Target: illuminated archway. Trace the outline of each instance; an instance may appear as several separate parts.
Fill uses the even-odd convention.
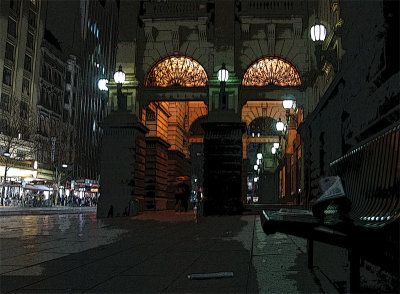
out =
[[[202,66],[195,60],[189,57],[183,56],[170,56],[161,60],[154,65],[149,72],[145,80],[145,87],[170,87],[174,86],[189,87],[205,87],[208,80],[206,72]]]
[[[243,86],[265,86],[269,85],[284,86],[297,86],[301,85],[301,79],[299,73],[295,67],[289,62],[283,59],[276,57],[265,57],[253,63],[247,70],[243,78],[242,83]]]

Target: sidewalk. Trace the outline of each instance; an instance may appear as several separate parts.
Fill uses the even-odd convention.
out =
[[[89,213],[18,216],[2,214],[0,218],[1,223],[0,248],[0,293],[7,293],[337,293],[336,287],[317,269],[312,272],[306,268],[306,244],[305,240],[281,234],[268,236],[263,233],[258,215],[201,217],[198,224],[194,223],[193,212],[178,214],[172,211],[146,212],[134,217],[96,219],[94,211]],[[187,275],[215,273],[219,272],[233,273],[233,277],[217,279],[189,280]],[[54,212],[63,213],[67,210],[53,208]]]
[[[88,207],[78,207],[64,206],[42,207],[32,207],[10,206],[0,206],[0,216],[15,215],[35,215],[56,214],[60,214],[81,213],[96,212],[96,206]]]
[[[345,249],[315,242],[314,268],[311,272],[307,267],[306,240],[283,234],[265,235],[261,228],[259,215],[201,217],[198,224],[194,224],[193,211],[181,214],[170,211],[160,211],[146,212],[134,217],[96,219],[96,207],[19,208],[1,207],[0,212],[0,293],[206,293],[345,293],[348,270],[347,255]],[[383,281],[362,268],[361,270],[363,287],[368,293],[388,292]],[[234,276],[221,279],[189,280],[187,275],[226,272]]]

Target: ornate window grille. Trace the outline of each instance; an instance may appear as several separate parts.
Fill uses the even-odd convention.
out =
[[[283,59],[275,57],[266,57],[257,61],[250,66],[247,70],[242,81],[242,85],[247,86],[265,86],[269,85],[284,86],[297,86],[301,85],[301,81],[300,76],[296,68],[289,62]]]
[[[145,82],[145,86],[150,87],[170,87],[174,86],[189,87],[205,87],[208,80],[206,72],[200,64],[192,58],[183,56],[170,56],[163,59],[153,66],[148,74]]]

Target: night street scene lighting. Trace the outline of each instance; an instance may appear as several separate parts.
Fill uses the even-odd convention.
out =
[[[26,292],[105,292],[184,293],[206,288],[208,292],[279,293],[399,293],[400,211],[400,86],[399,1],[383,0],[359,1],[349,0],[195,0],[123,0],[58,1],[38,0],[1,0],[0,8],[0,155],[1,293]],[[294,267],[301,275],[288,275]],[[269,257],[261,263],[260,256]]]

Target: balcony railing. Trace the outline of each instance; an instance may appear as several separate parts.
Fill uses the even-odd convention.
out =
[[[294,15],[302,14],[303,10],[307,8],[307,4],[306,1],[300,0],[241,0],[239,3],[239,15],[261,15],[265,16],[276,15],[291,13]]]
[[[207,3],[211,1],[206,1],[202,1],[180,2],[143,2],[143,18],[168,18],[181,17],[183,16],[188,17],[207,16]]]

